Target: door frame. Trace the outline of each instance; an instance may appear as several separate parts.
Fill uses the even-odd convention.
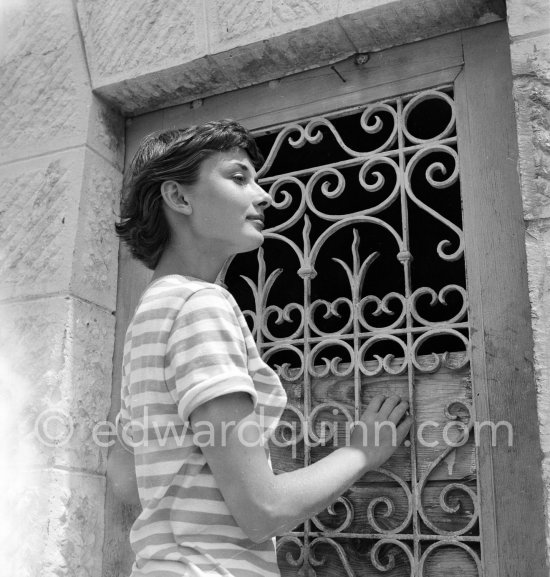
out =
[[[465,250],[471,325],[478,328],[471,336],[476,421],[509,421],[515,434],[512,448],[501,443],[492,449],[489,438],[482,437],[478,452],[481,510],[482,561],[486,577],[529,574],[534,577],[547,577],[546,538],[540,444],[533,363],[533,341],[527,280],[523,215],[517,165],[518,158],[507,26],[501,22],[375,53],[365,64],[357,64],[354,59],[210,98],[201,103],[187,104],[154,112],[133,119],[127,129],[127,158],[131,158],[141,138],[153,130],[187,125],[230,116],[255,131],[269,130],[270,126],[307,116],[374,101],[440,84],[455,83],[455,98],[459,111],[457,126],[464,215]],[[112,417],[118,412],[122,343],[126,327],[140,294],[152,274],[122,249],[120,254]],[[133,513],[115,501],[108,485],[106,518],[113,524],[117,514],[129,519]],[[106,527],[106,557],[113,547],[128,547]]]

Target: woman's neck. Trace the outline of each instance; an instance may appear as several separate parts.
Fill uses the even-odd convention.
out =
[[[222,269],[225,261],[220,262],[221,259],[209,258],[195,251],[192,255],[186,254],[176,250],[170,247],[166,247],[154,272],[151,280],[155,280],[163,276],[175,274],[192,277],[209,282],[214,282]]]

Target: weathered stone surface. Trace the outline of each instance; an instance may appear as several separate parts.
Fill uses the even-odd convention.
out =
[[[94,305],[66,297],[48,299],[6,304],[0,306],[0,344],[2,373],[0,383],[3,407],[9,407],[9,416],[17,427],[7,426],[5,420],[0,425],[3,439],[10,437],[8,448],[13,457],[31,451],[35,456],[32,465],[44,467],[55,466],[101,473],[105,470],[106,448],[95,441],[94,426],[107,418],[110,405],[114,316]]]
[[[243,87],[278,78],[300,71],[341,60],[352,54],[356,51],[335,19],[309,28],[297,31],[293,31],[273,38],[268,42],[259,42],[242,47],[238,47],[221,53],[210,56],[234,81],[239,87]]]
[[[178,5],[172,0],[162,5],[163,18],[150,5],[143,10],[126,8],[129,0],[114,5],[114,0],[79,0],[79,12],[91,65],[94,90],[124,113],[134,115],[156,109],[181,104],[244,86],[255,84],[344,59],[355,51],[373,51],[439,35],[451,31],[500,20],[504,17],[504,0],[460,0],[449,5],[436,0],[413,2],[409,0],[348,0],[337,3],[326,0],[281,0],[275,3],[263,0],[249,2],[213,0],[205,0],[208,45],[197,44],[196,50],[166,49],[176,42],[186,43],[196,31],[186,28],[178,29],[178,39],[174,40],[175,32],[168,26],[154,34],[165,16],[177,20]],[[199,29],[199,11],[191,15]],[[116,22],[111,22],[112,14],[121,14]],[[148,1],[139,0],[139,7]],[[192,4],[190,0],[181,5]]]
[[[24,577],[101,577],[101,551],[104,528],[103,520],[105,481],[104,477],[84,475],[79,473],[56,470],[36,470],[27,472],[19,471],[11,478],[10,486],[0,494],[0,507],[3,519],[2,525],[9,528],[2,541],[2,550],[4,557],[2,564],[2,575]]]
[[[209,43],[209,52],[213,54],[236,46],[240,46],[271,37],[272,33],[270,24],[271,0],[252,0],[244,3],[238,0],[206,0]]]
[[[387,1],[377,0],[340,0],[338,8],[339,21],[359,52],[378,51],[389,47],[408,43],[457,30],[501,20],[505,17],[505,8],[503,0],[461,0],[450,3],[442,3],[425,0],[412,2],[404,0]]]
[[[510,35],[513,37],[542,30],[548,30],[550,27],[550,2],[547,0],[507,0],[507,18]]]
[[[71,273],[70,268],[74,247],[78,215],[78,208],[82,184],[84,150],[82,149],[2,166],[0,170],[0,292],[1,298],[20,297],[24,295],[41,294],[67,290]]]
[[[337,13],[338,3],[331,0],[281,0],[272,3],[271,18],[271,24],[274,29],[278,29],[282,26],[286,27],[290,25],[295,27],[297,22],[304,26],[318,23],[335,17]]]
[[[550,484],[550,454],[545,454],[542,464],[542,475],[546,485],[546,512],[550,511],[550,490],[549,492]],[[548,528],[546,537],[547,549],[547,558],[550,557],[550,523],[548,523]],[[550,563],[546,562],[550,565]],[[548,519],[548,512],[547,517]]]
[[[298,31],[305,32],[308,28],[320,23],[335,19],[338,4],[329,0],[281,0],[274,2],[267,0],[254,0],[250,2],[241,2],[237,0],[206,0],[209,41],[209,50],[212,55],[259,41],[268,40],[291,31]],[[332,49],[338,50],[336,43]]]
[[[526,232],[526,243],[529,287],[535,346],[535,371],[537,384],[539,421],[541,429],[541,445],[544,453],[550,457],[550,219],[542,219],[528,222]],[[547,486],[550,486],[550,475],[546,478]]]
[[[99,304],[111,310],[115,309],[118,244],[114,231],[115,213],[118,209],[121,185],[121,173],[109,163],[85,147],[71,151],[10,164],[0,168],[0,298],[20,298],[24,296],[45,294],[71,290],[73,294]]]
[[[92,94],[91,101],[87,141],[88,145],[98,152],[122,171],[124,165],[125,137],[125,128],[124,119],[119,112],[96,96]]]
[[[113,103],[122,113],[131,115],[173,105],[181,104],[195,99],[236,89],[237,85],[210,57],[206,56],[183,65],[145,74],[137,79],[123,80],[110,80],[105,84],[96,86],[96,92]]]
[[[48,539],[42,563],[44,577],[102,577],[102,550],[104,530],[104,510],[105,478],[101,476],[93,476],[74,472],[52,471],[49,479],[50,493],[49,497],[50,509],[48,519]]]
[[[95,85],[100,80],[122,75],[126,78],[169,67],[175,63],[188,62],[207,53],[204,11],[201,0],[164,0],[158,3],[147,0],[79,0],[77,5],[92,77]]]
[[[26,2],[11,2],[4,9],[4,16],[0,23],[0,37],[4,39],[0,58],[0,125],[2,129],[2,138],[0,142],[0,154],[4,162],[16,158],[24,158],[38,153],[76,145],[85,141],[87,124],[87,105],[89,98],[90,87],[81,45],[77,35],[71,0],[48,1],[30,0]]]
[[[529,289],[531,305],[532,322],[534,335],[534,364],[537,388],[537,404],[540,433],[541,445],[544,456],[542,467],[543,482],[546,488],[546,511],[547,523],[550,530],[550,219],[531,220],[527,223],[526,242]],[[550,553],[550,531],[547,531],[547,554]]]
[[[119,241],[115,233],[114,226],[119,209],[122,180],[122,173],[94,152],[87,149],[84,158],[84,174],[72,269],[70,288],[71,294],[98,304],[113,312],[116,307],[117,278]]]
[[[545,84],[550,86],[550,33],[545,33],[528,39],[511,41],[511,50],[512,72],[514,77],[521,76],[528,76],[535,77]]]
[[[56,462],[63,463],[68,467],[77,468],[103,473],[105,469],[106,448],[97,443],[94,430],[97,424],[103,422],[107,417],[111,403],[112,367],[112,352],[114,348],[115,316],[93,305],[76,300],[71,302],[72,325],[66,327],[65,361],[70,368],[70,375],[65,372],[71,381],[63,384],[71,389],[66,391],[72,402],[71,413],[74,417],[75,424],[73,437],[63,450],[63,455],[56,456]]]
[[[518,132],[520,174],[525,218],[529,219],[550,217],[550,34],[515,42],[511,45],[512,64],[514,79],[514,94]]]

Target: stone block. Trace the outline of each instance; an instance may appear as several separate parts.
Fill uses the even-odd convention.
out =
[[[101,556],[104,528],[104,505],[105,477],[57,470],[15,470],[9,479],[2,479],[6,484],[0,494],[0,507],[5,535],[1,535],[3,556],[2,569],[3,574],[21,577],[101,577]]]
[[[534,364],[537,392],[537,407],[541,447],[544,454],[542,465],[542,477],[546,492],[546,519],[550,531],[550,218],[528,221],[526,231],[526,245],[529,289],[534,340]],[[547,539],[548,552],[550,550],[550,535]]]
[[[524,216],[526,220],[550,217],[550,134],[549,117],[550,101],[543,96],[543,90],[530,82],[520,88],[515,87],[516,113],[518,132],[519,160],[519,168]]]
[[[122,176],[119,170],[87,147],[30,160],[8,164],[0,168],[0,299],[6,299],[70,291],[75,294],[111,310],[115,309],[118,242],[114,232],[115,214],[118,210]]]
[[[122,173],[93,151],[87,149],[84,158],[84,171],[79,214],[73,259],[70,289],[71,294],[100,305],[113,312],[116,306],[118,258],[119,241],[114,226],[119,209],[122,184]]]
[[[67,152],[4,165],[0,169],[0,298],[10,298],[65,291],[69,286],[82,183],[84,148]]]
[[[111,78],[131,78],[193,60],[207,53],[205,20],[202,0],[164,0],[158,3],[147,0],[78,0],[77,8],[94,86],[108,84]]]
[[[78,300],[70,300],[71,324],[67,324],[66,337],[64,375],[67,379],[63,384],[66,389],[66,397],[71,399],[71,413],[74,423],[74,434],[65,447],[55,455],[55,462],[68,467],[103,473],[106,465],[106,447],[101,446],[95,434],[96,426],[107,418],[111,403],[115,322],[114,315],[94,305]]]
[[[104,529],[105,478],[101,476],[93,476],[74,472],[52,471],[49,475],[50,479],[49,484],[51,488],[49,496],[48,539],[43,558],[43,574],[54,577],[102,577],[102,552]]]
[[[544,30],[550,29],[550,2],[547,0],[506,0],[508,28],[512,38],[518,36]]]
[[[434,0],[420,0],[413,2],[409,0],[340,0],[338,8],[338,19],[359,52],[379,51],[389,47],[408,43],[462,29],[501,20],[505,17],[505,8],[503,0],[460,0],[450,3],[444,3]]]
[[[265,0],[254,0],[250,2],[240,2],[236,0],[206,0],[208,29],[210,53],[214,54],[260,41],[268,41],[287,32],[302,30],[323,22],[327,23],[336,16],[337,8],[337,3],[329,0],[280,0],[276,2]]]
[[[525,219],[550,218],[550,34],[542,36],[514,42],[511,47],[512,65],[514,77],[514,95],[518,133],[519,155],[519,166]]]
[[[0,385],[2,404],[1,437],[5,444],[4,452],[12,457],[7,462],[16,462],[20,455],[32,454],[34,465],[40,467],[54,466],[103,474],[105,468],[106,448],[97,442],[96,425],[106,420],[110,405],[115,320],[113,315],[95,305],[66,297],[57,297],[1,305],[0,310],[0,343],[2,374]]]
[[[0,38],[4,39],[0,57],[0,124],[2,128],[2,138],[0,142],[0,154],[3,162],[85,143],[87,128],[87,111],[90,95],[90,86],[83,53],[76,26],[71,0],[48,1],[29,0],[25,2],[11,2],[6,5],[0,25]]]
[[[301,28],[312,25],[335,18],[337,14],[338,3],[331,0],[280,0],[272,3],[271,16],[271,25],[274,30],[284,29],[285,30]]]
[[[544,458],[542,464],[542,471],[543,483],[545,488],[546,506],[547,529],[546,533],[547,551],[547,557],[550,552],[550,455],[546,454]],[[550,565],[548,561],[546,562]]]
[[[238,0],[206,0],[209,46],[209,53],[214,54],[238,46],[242,46],[272,37],[270,20],[271,12],[271,0],[253,0],[246,2]]]
[[[339,45],[341,41],[336,36],[344,37],[344,33],[334,21],[337,10],[337,3],[329,0],[282,0],[278,2],[270,2],[266,0],[255,0],[251,2],[245,2],[217,0],[206,0],[208,15],[208,30],[210,53],[214,55],[261,41],[273,44],[273,40],[289,32],[296,32],[297,44],[288,46],[296,51],[301,35],[309,38],[310,43],[317,32],[322,36],[317,42],[318,46],[328,48],[322,41],[337,41],[330,47],[335,53],[340,51]],[[330,28],[332,37],[327,37],[326,30]],[[319,24],[325,24],[325,28],[313,28]],[[321,62],[325,61],[322,53],[318,55]],[[296,59],[294,55],[289,55],[290,60]],[[306,68],[312,68],[310,63]]]
[[[541,82],[550,86],[550,33],[544,33],[531,38],[520,40],[513,40],[510,47],[511,53],[512,71],[513,77],[524,76],[528,76],[536,78]]]
[[[544,453],[550,454],[550,219],[542,219],[528,222],[526,232],[526,242],[529,288],[534,339],[534,345],[535,371],[537,387],[537,397],[538,411],[541,435],[541,445]],[[550,476],[546,479],[550,482]]]

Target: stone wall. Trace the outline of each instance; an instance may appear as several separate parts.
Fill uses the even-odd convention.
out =
[[[0,475],[1,539],[6,575],[100,577],[102,560],[105,453],[92,441],[93,426],[107,417],[110,402],[118,244],[111,228],[120,190],[124,148],[123,115],[132,115],[228,91],[340,60],[356,52],[368,52],[502,19],[505,15],[503,0],[326,0],[54,0],[5,0],[0,8],[0,124],[3,133],[0,142],[0,386],[0,458],[13,464],[8,474]],[[524,205],[534,331],[545,483],[550,492],[550,133],[548,86],[550,82],[550,7],[547,0],[507,0],[520,150],[520,173]]]
[[[78,8],[94,90],[126,113],[136,114],[233,90],[341,60],[355,53],[375,51],[503,19],[505,15],[504,0],[454,0],[448,3],[437,0],[229,0],[164,0],[160,3],[149,0],[77,0]]]
[[[93,425],[107,418],[110,402],[118,246],[112,229],[113,213],[118,204],[123,156],[123,121],[119,115],[93,95],[75,9],[71,0],[14,0],[2,3],[0,38],[0,124],[2,132],[0,143],[0,397],[1,410],[0,549],[2,553],[1,575],[75,577],[100,576],[104,526],[105,454],[92,439]]]
[[[520,159],[519,171],[523,199],[530,294],[535,345],[535,367],[537,382],[539,417],[542,449],[544,454],[543,475],[547,500],[547,519],[550,519],[550,3],[546,0],[507,0],[508,24],[511,43],[511,53]],[[547,534],[548,546],[550,552],[550,525]]]

